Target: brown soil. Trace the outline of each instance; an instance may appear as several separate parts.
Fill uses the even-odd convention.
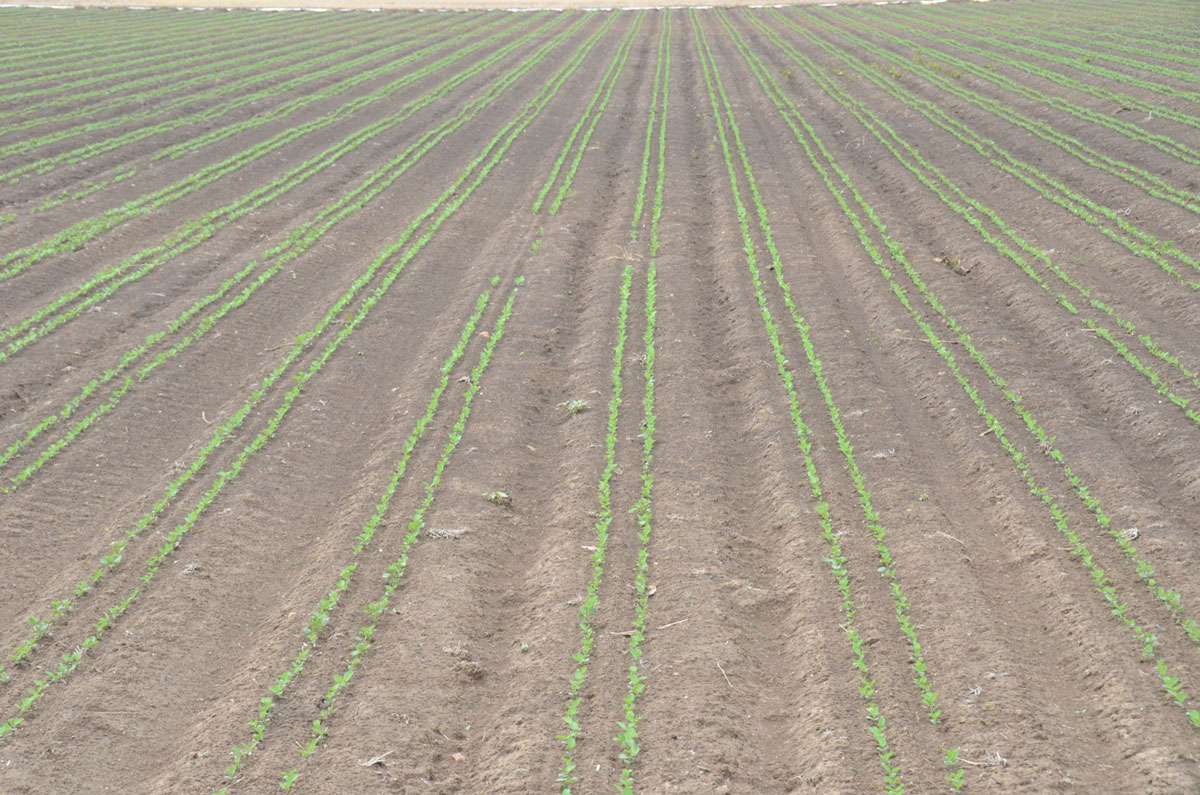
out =
[[[565,0],[551,4],[537,0],[438,0],[434,2],[422,2],[418,0],[339,0],[335,4],[318,0],[289,0],[281,3],[274,0],[192,0],[181,4],[178,0],[147,0],[138,3],[118,2],[111,0],[80,0],[69,4],[78,7],[98,7],[121,8],[136,5],[148,7],[233,9],[254,8],[279,10],[288,9],[309,9],[338,10],[342,9],[373,10],[500,9],[586,8],[661,8],[667,5],[674,7],[709,7],[713,4],[699,0],[683,0],[667,4],[654,0],[629,0],[600,4],[586,0]],[[729,0],[721,6],[746,6],[763,5],[754,0]],[[828,0],[795,0],[789,5],[818,5]],[[878,0],[839,0],[840,4],[874,3]]]
[[[0,329],[26,329],[0,339],[0,500],[0,721],[24,718],[0,743],[2,793],[270,792],[295,768],[300,792],[559,793],[567,713],[608,481],[612,508],[579,703],[573,793],[608,793],[619,780],[639,550],[647,282],[657,157],[655,126],[637,239],[631,239],[663,25],[672,24],[656,301],[652,523],[635,786],[642,793],[859,793],[885,790],[851,641],[856,632],[906,791],[947,792],[944,749],[958,748],[967,792],[1200,792],[1200,730],[1187,717],[1200,695],[1198,512],[1200,417],[1177,404],[1200,396],[1200,300],[1187,259],[1200,259],[1194,165],[967,71],[951,80],[1165,184],[1155,196],[867,48],[874,43],[911,60],[894,21],[933,20],[951,30],[1071,13],[1053,31],[1110,30],[1124,4],[1009,3],[869,8],[866,39],[848,9],[513,15],[202,14],[46,12],[0,9],[19,88],[0,91],[0,126],[46,115],[36,132],[0,133],[0,148],[82,123],[53,117],[101,100],[97,96],[26,111],[56,94],[5,97],[61,84],[99,38],[181,42],[162,54],[161,116],[124,122],[129,105],[87,114],[107,127],[0,159],[0,172],[175,118],[174,129],[0,186],[0,254],[36,248],[73,223],[98,218],[307,123],[315,130],[0,280]],[[172,64],[207,36],[249,53],[290,38],[335,62],[356,42],[417,53],[451,27],[478,51],[397,87],[391,82],[454,51],[443,49],[173,160],[156,153],[335,85],[344,73],[293,87],[290,73],[263,82],[277,92],[210,120],[170,86]],[[1046,494],[1036,493],[877,266],[831,190],[737,47],[743,36],[967,339],[957,337],[893,260],[885,262]],[[967,223],[750,20],[761,19],[1014,233],[1091,291],[1092,304],[1026,257],[1076,311],[1070,312],[979,231],[1017,247],[994,222]],[[333,204],[431,132],[446,131],[401,176],[333,224],[210,326],[201,321],[253,282]],[[917,112],[921,100],[1092,202],[1091,214],[1072,214]],[[830,391],[822,392],[782,291],[727,116],[714,114],[696,33],[708,38],[786,279]],[[931,723],[877,544],[837,437],[838,417],[885,537],[941,716]],[[1045,62],[1084,83],[1196,115],[1187,79],[1137,72],[1178,92],[1168,95]],[[1114,114],[1113,102],[998,62],[980,45],[976,62],[1095,114]],[[765,299],[796,396],[790,403],[749,268],[729,171],[734,171]],[[488,301],[423,436],[407,447],[482,291]],[[255,738],[247,724],[300,653],[304,668],[273,702],[260,740],[228,783],[229,752]],[[633,269],[612,460],[605,470],[622,278]],[[311,160],[320,167],[243,216],[212,215]],[[160,264],[89,305],[71,289],[162,254]],[[1118,618],[1047,505],[1087,546],[1134,627]],[[513,309],[459,429],[474,368],[518,279]],[[848,616],[820,524],[826,506],[844,558],[855,609]],[[575,21],[581,25],[490,102],[471,103]],[[1194,126],[1116,114],[1154,134],[1197,148]],[[592,33],[603,34],[540,111],[539,93]],[[400,558],[404,571],[366,645],[357,641]],[[304,630],[341,575],[346,586],[313,643]],[[1113,535],[1124,532],[1178,610],[1157,595]],[[73,599],[19,664],[8,659],[65,597]],[[178,254],[158,248],[202,219],[212,234]],[[496,52],[500,60],[423,105],[443,81]],[[120,59],[95,70],[112,98],[127,90]],[[133,169],[134,175],[45,210],[42,202]],[[609,96],[600,89],[627,33],[641,23]],[[180,324],[174,319],[252,264],[245,279]],[[1179,705],[1165,692],[1156,657],[1193,693]],[[1092,327],[1099,325],[1159,376],[1157,386]],[[1132,229],[1163,246],[1134,253],[1119,240]],[[65,54],[42,67],[21,48],[54,45]],[[1177,6],[1146,3],[1147,31]],[[330,156],[328,148],[371,127],[373,137]],[[359,556],[351,548],[378,512],[383,518]],[[589,135],[558,212],[548,210]],[[816,43],[828,41],[866,66],[862,73]],[[546,206],[530,209],[565,152]],[[325,123],[340,107],[375,93],[383,97]],[[969,341],[1005,383],[1008,395],[969,353]],[[1179,359],[1179,367],[1146,351],[1139,334]],[[867,78],[887,74],[911,104]],[[328,690],[356,658],[352,678],[330,700]],[[322,712],[323,741],[302,756]],[[1040,444],[1017,405],[1053,439]],[[37,331],[60,311],[83,306],[57,326]],[[388,499],[389,480],[403,458],[407,469]],[[383,276],[413,246],[393,285]],[[1099,301],[1137,328],[1121,331]],[[865,214],[863,234],[888,255]],[[812,446],[797,440],[797,407]],[[388,245],[406,245],[369,271]],[[120,562],[101,561],[124,538]],[[219,74],[187,91],[219,88]],[[352,301],[330,309],[361,278]]]

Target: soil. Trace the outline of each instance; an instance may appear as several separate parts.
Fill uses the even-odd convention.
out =
[[[1095,32],[1095,63],[1134,73],[1102,36],[1126,5],[1013,2],[851,9],[651,10],[641,14],[190,14],[0,9],[15,88],[0,92],[0,148],[93,121],[105,125],[0,158],[3,172],[167,120],[181,122],[149,137],[6,180],[0,190],[0,253],[33,252],[70,225],[101,218],[295,130],[312,129],[179,196],[172,195],[0,279],[0,662],[0,720],[24,719],[0,740],[2,793],[270,792],[294,769],[301,792],[561,793],[568,705],[578,699],[572,794],[610,792],[628,766],[641,793],[858,793],[885,789],[869,710],[878,705],[906,792],[949,792],[945,776],[961,769],[966,792],[1200,792],[1200,731],[1165,689],[1156,661],[1200,698],[1196,524],[1200,498],[1200,358],[1200,299],[1189,260],[1200,259],[1199,184],[1179,157],[1080,116],[1106,114],[1195,149],[1194,126],[1115,112],[1114,102],[999,61],[1000,43],[944,55],[964,58],[1082,109],[1078,115],[965,70],[951,81],[1111,159],[1089,162],[882,54],[910,60],[913,20],[1012,37],[1036,13],[1049,31]],[[417,55],[354,86],[333,90],[351,71],[296,84],[288,72],[251,87],[275,92],[207,119],[221,75],[173,90],[175,63],[209,40],[246,55],[291,39],[328,63],[405,44],[362,70]],[[990,423],[902,304],[841,205],[852,192],[827,183],[739,50],[742,36],[964,336],[944,323],[894,258],[884,263],[998,425]],[[762,20],[1022,240],[1090,291],[1080,297],[991,220],[966,221],[751,20]],[[620,757],[638,592],[649,264],[655,262],[653,477],[636,757]],[[918,112],[923,101],[1095,205],[1075,215]],[[64,77],[102,43],[149,59],[163,113],[126,121],[136,102],[64,117],[130,89],[122,57]],[[1137,86],[1045,61],[1083,84],[1194,115],[1193,83],[1148,69]],[[658,252],[651,252],[657,155],[659,41],[671,22]],[[323,213],[413,146],[419,157],[341,217]],[[706,38],[739,135],[714,111],[697,35]],[[898,612],[907,616],[941,714],[931,722]],[[302,177],[242,215],[229,209],[308,162]],[[626,272],[630,272],[619,400],[614,402],[614,355]],[[245,129],[171,160],[155,154],[233,124]],[[832,569],[824,510],[848,571],[849,611]],[[1158,186],[1152,194],[1094,163],[1125,162]],[[498,60],[426,103],[443,81],[495,53]],[[1178,8],[1147,2],[1140,36]],[[480,48],[439,70],[415,71],[474,41]],[[543,90],[577,50],[582,59],[546,102]],[[875,695],[865,700],[852,640],[858,637]],[[96,76],[46,110],[56,85]],[[582,684],[572,689],[586,633],[594,636]],[[864,214],[862,234],[884,259],[888,248]],[[801,331],[808,334],[829,392],[815,379]],[[465,40],[431,54],[420,48],[466,31]],[[280,119],[262,115],[296,98],[307,102]],[[1172,29],[1200,36],[1200,21],[1182,15]],[[881,531],[899,584],[883,577]],[[253,742],[230,781],[231,751]],[[1098,326],[1159,379],[1140,373]],[[205,321],[245,288],[245,301]],[[305,633],[323,603],[329,621]],[[249,725],[270,704],[260,738]],[[304,251],[269,270],[299,240]],[[1063,526],[1091,550],[1084,561]],[[860,60],[862,72],[818,42]],[[1015,261],[1045,276],[1044,290]]]
[[[200,9],[239,9],[256,8],[276,11],[310,9],[323,11],[346,10],[424,10],[433,11],[441,9],[466,10],[504,9],[581,8],[662,8],[666,5],[656,0],[627,0],[599,5],[589,0],[563,0],[552,5],[538,0],[442,0],[432,3],[415,0],[340,0],[336,4],[317,0],[290,0],[282,6],[274,0],[223,0],[219,1],[191,0],[181,5],[179,0],[146,0],[137,4],[147,8]],[[68,5],[78,8],[125,8],[133,4],[111,0],[78,0]],[[682,0],[668,4],[674,7],[685,8],[690,6],[709,7],[713,4],[699,0]],[[749,0],[731,0],[720,5],[727,6],[748,6],[763,5]],[[818,5],[827,0],[797,0],[789,5]],[[839,0],[840,4],[874,3],[878,0]],[[65,7],[46,4],[20,4],[30,7]],[[906,3],[913,0],[899,0]]]

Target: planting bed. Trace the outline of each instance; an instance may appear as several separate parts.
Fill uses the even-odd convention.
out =
[[[1009,3],[684,10],[269,13],[0,8],[0,711],[0,792],[348,792],[537,793],[1192,792],[1200,788],[1200,15],[1183,0]]]

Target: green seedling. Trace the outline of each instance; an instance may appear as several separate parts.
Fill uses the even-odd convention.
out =
[[[488,501],[496,505],[503,507],[512,507],[513,503],[511,496],[507,493],[502,491],[491,491],[483,494],[483,497]]]
[[[804,458],[810,492],[828,552],[823,559],[829,565],[839,592],[844,620],[842,627],[851,646],[851,663],[859,675],[859,691],[864,700],[868,719],[867,729],[875,740],[877,757],[882,771],[884,788],[889,795],[901,795],[904,791],[901,771],[887,740],[885,717],[876,697],[875,685],[866,656],[866,646],[854,620],[857,610],[853,597],[848,561],[842,550],[840,535],[835,530],[813,454],[813,444],[809,427],[803,419],[800,402],[780,337],[780,327],[774,319],[764,292],[755,245],[750,230],[749,215],[742,196],[731,137],[756,203],[760,201],[730,102],[724,88],[705,33],[694,10],[689,15],[709,97],[739,223],[747,266],[766,333],[774,353],[777,371],[788,397],[789,409],[798,446]]]
[[[907,291],[895,279],[895,274],[885,260],[884,250],[895,267],[902,269],[924,301],[950,330],[966,353],[1005,396],[1039,443],[1051,440],[1023,404],[1020,396],[1008,386],[974,344],[971,336],[935,295],[909,261],[902,245],[886,233],[886,226],[805,118],[793,107],[790,115],[785,116],[805,154],[856,231],[864,249],[875,263],[891,290],[977,408],[993,439],[1003,447],[1034,496],[1039,498],[1048,509],[1056,527],[1070,545],[1070,551],[1092,578],[1097,592],[1110,607],[1112,613],[1130,629],[1146,656],[1155,660],[1162,683],[1178,705],[1184,707],[1187,700],[1176,680],[1170,676],[1166,661],[1158,655],[1158,638],[1143,626],[1120,595],[1113,580],[1096,561],[1087,545],[1073,528],[1049,489],[1040,484],[1024,454],[1017,449],[1001,423],[991,411],[955,357],[921,311],[910,301]],[[1098,505],[1082,485],[1072,481],[1077,493],[1089,506]],[[1069,481],[1072,475],[1057,450],[1048,454],[1061,464]],[[1140,576],[1148,578],[1149,565],[1139,561],[1137,567]],[[803,134],[792,119],[805,129]],[[875,233],[870,232],[864,217]]]
[[[588,401],[583,399],[574,399],[557,404],[556,408],[560,410],[565,410],[568,416],[573,416],[582,412],[589,408],[590,405]]]

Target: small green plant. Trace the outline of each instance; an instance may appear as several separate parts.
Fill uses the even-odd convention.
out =
[[[582,399],[574,399],[557,404],[556,408],[567,412],[568,416],[573,416],[587,410],[590,406],[589,401]]]
[[[946,342],[909,298],[909,293],[898,282],[885,257],[906,274],[919,295],[951,333],[965,352],[1001,392],[1038,442],[1047,442],[1046,453],[1059,465],[1076,494],[1105,529],[1113,532],[1097,501],[1066,464],[1062,455],[1018,395],[985,359],[962,324],[953,317],[909,261],[903,246],[887,232],[885,224],[807,121],[792,106],[791,111],[807,133],[792,125],[798,142],[857,233],[863,248],[875,263],[891,290],[977,409],[994,440],[1002,446],[1033,495],[1043,501],[1055,525],[1070,546],[1069,551],[1091,576],[1098,594],[1110,607],[1112,613],[1130,629],[1146,657],[1154,660],[1164,688],[1177,705],[1185,709],[1189,699],[1177,677],[1171,676],[1166,662],[1159,654],[1157,637],[1144,626],[1120,594],[1111,576],[1101,567],[1056,500],[1051,489],[1039,483],[1025,455],[1017,449],[1000,420],[991,411]],[[1154,588],[1151,565],[1137,557],[1131,543],[1117,534],[1117,542],[1148,587]],[[1173,610],[1173,616],[1195,642],[1200,643],[1200,625]],[[1159,597],[1170,609],[1174,594],[1160,587]]]
[[[1162,395],[1181,409],[1194,422],[1200,425],[1200,413],[1189,407],[1189,401],[1175,394],[1168,382],[1125,345],[1114,333],[1086,314],[1059,292],[1031,265],[1035,261],[1073,290],[1085,304],[1104,313],[1131,336],[1136,335],[1135,326],[1117,310],[1092,295],[1089,290],[1051,261],[1048,253],[1034,247],[1010,229],[996,213],[962,191],[870,109],[847,94],[798,53],[790,53],[829,94],[854,114],[891,153],[938,197],[970,223],[983,238],[1022,269],[1040,288],[1055,297],[1060,307],[1109,344]],[[1107,216],[1136,240],[1115,233],[1102,226],[1099,230],[1180,278],[1178,272],[1158,255],[1173,249],[1172,241],[1160,242],[1128,223],[1120,212],[1103,207],[1020,161],[990,141],[900,87],[879,78],[860,62],[854,67],[893,96],[916,108],[934,122],[973,148],[993,164],[1018,178],[1048,199],[1094,225],[1099,225],[1098,215]],[[1061,452],[1016,395],[1004,391],[1033,434],[1041,451],[1060,465],[1079,499],[1124,552],[1150,590],[1168,607],[1174,618],[1194,642],[1200,645],[1200,625],[1186,615],[1177,593],[1161,586],[1152,565],[1139,557],[1130,538],[1110,526],[1111,519],[1066,462]],[[1175,356],[1144,333],[1136,337],[1152,355],[1176,369],[1200,389],[1200,379]],[[986,227],[977,212],[1028,256],[1021,255]],[[830,46],[789,25],[827,50]],[[855,66],[855,60],[840,50],[838,57]],[[1199,290],[1200,284],[1186,283]]]
[[[381,267],[391,265],[373,291],[362,300],[352,320],[337,332],[308,367],[292,376],[293,385],[271,418],[226,470],[222,470],[182,523],[164,535],[163,542],[147,562],[139,584],[124,599],[108,609],[93,626],[93,632],[42,679],[38,680],[16,709],[26,714],[49,688],[69,677],[89,650],[100,642],[111,626],[135,602],[182,540],[229,482],[237,477],[249,459],[270,441],[308,380],[315,376],[385,294],[407,266],[496,167],[518,136],[531,124],[607,29],[603,27],[586,40],[543,88],[541,94],[495,134],[482,151],[426,210],[409,224],[400,237],[384,249],[312,331],[299,335],[290,355],[299,355],[338,315]],[[549,41],[505,77],[514,81],[582,28],[588,18],[583,16]],[[106,558],[115,567],[125,544],[153,522],[179,492],[179,485],[171,484],[165,495],[123,540],[117,550]],[[224,442],[271,386],[266,379],[243,406],[213,437],[210,450]],[[283,375],[292,360],[286,360],[267,377],[272,383]],[[197,458],[187,472],[188,477],[195,474],[204,462]],[[474,373],[467,392],[472,395],[479,387]],[[530,38],[555,24],[553,20],[529,34]],[[515,293],[498,321],[502,328]],[[102,568],[92,575],[92,583],[104,575],[108,569]],[[17,723],[10,719],[5,733],[15,730]],[[491,344],[497,340],[497,332],[493,330]]]
[[[486,290],[478,299],[474,312],[464,326],[457,343],[440,369],[441,378],[426,406],[425,413],[419,418],[406,442],[388,485],[380,497],[374,514],[368,519],[351,550],[352,561],[344,566],[334,587],[317,604],[304,631],[304,639],[297,655],[269,688],[271,694],[260,699],[256,718],[248,722],[252,732],[251,739],[237,745],[230,751],[233,761],[226,770],[226,780],[235,781],[243,763],[261,743],[275,703],[302,672],[309,657],[319,641],[321,634],[351,583],[358,569],[358,558],[372,540],[387,514],[398,485],[406,473],[413,451],[433,421],[442,396],[449,386],[451,373],[469,345],[479,321],[490,300],[491,290]],[[499,279],[494,276],[490,285],[494,288]]]
[[[452,427],[430,480],[426,483],[424,496],[407,524],[407,531],[400,548],[398,556],[387,568],[383,576],[385,583],[382,593],[377,600],[362,606],[370,621],[357,631],[355,644],[345,660],[345,671],[333,676],[333,680],[320,702],[320,712],[312,722],[309,743],[300,749],[301,756],[308,757],[314,754],[329,730],[328,724],[337,709],[338,695],[347,688],[373,644],[379,619],[387,610],[389,602],[405,575],[411,549],[418,541],[425,526],[425,517],[433,504],[446,467],[463,436],[471,412],[472,402],[479,389],[480,380],[492,357],[496,346],[502,338],[523,278],[517,277],[509,297],[493,326],[491,334],[468,380],[468,386],[458,418]]]
[[[483,497],[490,502],[501,507],[512,507],[512,497],[507,493],[499,490],[484,493]]]
[[[950,771],[944,778],[951,787],[953,791],[958,791],[962,789],[965,783],[964,778],[965,774],[959,759],[959,748],[954,748],[944,749],[944,764]]]
[[[633,46],[644,20],[644,13],[639,13],[635,23],[631,25],[583,113],[573,130],[532,207],[534,214],[540,211],[555,183],[570,151],[576,146],[575,155],[567,169],[563,182],[548,209],[549,215],[556,215],[562,204],[576,195],[572,187],[574,177],[598,123],[604,112]],[[590,117],[591,121],[586,130],[582,129]]]
[[[705,81],[741,232],[746,263],[766,334],[773,350],[778,374],[786,392],[796,439],[807,471],[809,489],[828,551],[822,560],[829,565],[839,593],[845,622],[842,626],[851,645],[852,663],[859,676],[859,691],[864,700],[868,719],[867,728],[876,742],[876,753],[882,770],[884,789],[889,795],[902,795],[904,788],[901,772],[887,739],[885,714],[879,705],[866,654],[866,644],[854,621],[857,610],[853,596],[847,558],[842,549],[839,535],[835,530],[814,457],[810,430],[802,415],[801,404],[780,338],[780,326],[773,317],[764,291],[749,219],[734,163],[734,150],[739,160],[764,232],[769,228],[730,101],[722,83],[707,37],[692,10],[690,16]],[[736,36],[727,22],[720,16],[726,29],[745,55],[740,36]],[[773,241],[768,247],[776,257]],[[753,68],[758,63],[748,58]],[[762,79],[760,67],[755,72]]]

